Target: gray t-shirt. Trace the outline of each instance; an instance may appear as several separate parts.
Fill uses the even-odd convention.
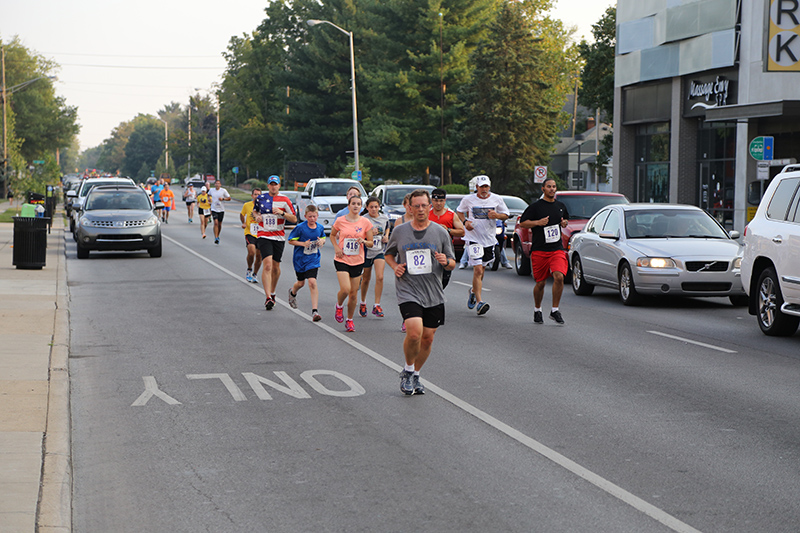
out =
[[[445,299],[441,281],[444,268],[434,257],[435,252],[443,253],[449,258],[455,259],[451,238],[445,229],[437,223],[431,223],[425,230],[419,231],[414,230],[411,221],[396,227],[391,233],[385,254],[394,256],[398,264],[406,263],[406,270],[400,278],[395,278],[396,294],[398,303],[415,302],[425,308],[433,307],[444,303]],[[412,274],[413,271],[427,271],[428,273]]]
[[[366,248],[366,259],[373,259],[384,252],[384,244],[382,240],[390,223],[389,217],[384,214],[380,213],[377,218],[372,218],[368,213],[363,216],[373,224],[373,246],[370,248]]]

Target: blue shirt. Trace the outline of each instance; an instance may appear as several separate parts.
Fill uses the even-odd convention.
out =
[[[297,246],[293,246],[293,266],[296,272],[305,272],[312,269],[320,267],[320,259],[321,255],[318,249],[313,253],[309,254],[305,247]],[[303,242],[311,240],[312,241],[325,237],[325,233],[323,225],[318,222],[315,229],[310,229],[306,220],[296,226],[290,234],[288,239]]]

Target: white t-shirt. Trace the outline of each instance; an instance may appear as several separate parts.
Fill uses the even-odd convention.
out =
[[[490,192],[488,197],[484,199],[479,198],[476,194],[471,194],[463,197],[456,211],[464,214],[467,220],[472,222],[473,226],[473,231],[465,230],[465,235],[464,240],[472,243],[476,243],[486,247],[496,245],[496,230],[497,226],[496,219],[488,219],[488,211],[493,210],[499,213],[509,215],[509,210],[500,196]]]
[[[212,188],[208,193],[208,195],[211,199],[211,205],[210,210],[217,212],[224,212],[224,208],[221,198],[230,198],[229,194],[225,188],[220,188],[218,191],[216,188]]]

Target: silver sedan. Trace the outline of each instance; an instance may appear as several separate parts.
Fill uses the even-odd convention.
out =
[[[621,204],[607,206],[590,219],[583,231],[572,235],[569,254],[574,292],[578,295],[591,295],[596,285],[617,289],[625,306],[641,304],[642,295],[719,296],[729,297],[733,305],[746,305],[747,299],[742,286],[740,271],[742,248],[734,239],[739,237],[738,232],[727,233],[718,221],[695,206],[658,204]]]

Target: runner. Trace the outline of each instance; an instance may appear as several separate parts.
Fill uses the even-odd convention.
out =
[[[543,198],[532,204],[525,210],[520,218],[520,227],[532,229],[531,260],[532,274],[536,284],[533,291],[534,301],[534,324],[544,324],[541,306],[543,300],[546,282],[551,273],[554,280],[552,291],[552,307],[549,317],[560,325],[564,325],[564,320],[558,308],[568,267],[567,255],[562,245],[561,228],[567,227],[569,216],[566,205],[556,199],[557,184],[553,178],[547,178],[542,185]]]
[[[446,191],[442,189],[438,188],[431,191],[431,211],[429,215],[429,219],[445,228],[452,239],[458,237],[463,237],[465,232],[460,218],[455,216],[455,212],[448,208],[446,204]],[[444,289],[448,285],[452,272],[448,270],[444,270],[442,278],[442,284]]]
[[[419,379],[420,370],[430,354],[433,340],[437,328],[445,322],[444,290],[442,286],[442,274],[444,270],[453,270],[456,266],[451,237],[443,228],[429,220],[430,202],[427,190],[413,191],[410,203],[414,218],[410,223],[401,225],[392,231],[386,251],[386,262],[394,272],[397,300],[407,328],[403,348],[405,359],[404,369],[400,374],[401,381],[400,388],[405,395],[424,394],[425,390]]]
[[[361,283],[361,301],[359,305],[359,313],[361,317],[367,317],[367,310],[366,299],[373,270],[375,274],[375,298],[371,313],[379,318],[383,318],[384,314],[380,304],[383,289],[385,262],[384,253],[384,247],[388,240],[388,234],[390,226],[389,218],[380,212],[380,203],[377,197],[372,196],[367,201],[367,213],[364,217],[372,223],[373,229],[373,247],[367,250]]]
[[[510,213],[501,197],[490,192],[491,182],[488,176],[480,175],[475,178],[477,193],[463,197],[457,209],[457,214],[464,224],[465,231],[465,240],[470,243],[464,248],[468,255],[468,264],[473,267],[473,278],[472,287],[469,291],[467,305],[469,309],[477,308],[477,315],[484,315],[489,309],[489,304],[482,300],[482,283],[486,267],[494,261],[494,250],[496,242],[496,220],[506,220]]]
[[[305,284],[305,280],[308,280],[312,306],[312,318],[314,322],[322,320],[322,318],[318,311],[318,294],[317,277],[321,255],[319,249],[324,245],[325,239],[324,226],[317,224],[318,212],[316,205],[311,204],[306,207],[304,214],[305,221],[295,227],[290,234],[288,242],[294,246],[293,263],[297,280],[289,290],[289,303],[292,308],[297,309],[297,293]]]
[[[231,197],[227,190],[221,187],[221,181],[215,181],[214,189],[211,189],[208,193],[211,199],[211,215],[214,222],[214,226],[213,228],[215,239],[215,244],[219,244],[222,224],[224,216],[224,207],[222,202],[227,201],[231,201]]]
[[[154,204],[161,202],[160,195],[163,188],[164,183],[163,179],[159,178],[151,189],[152,193],[152,197]],[[157,217],[163,220],[162,211],[163,206],[156,206],[156,213]]]
[[[249,282],[254,283],[258,283],[258,273],[262,262],[260,253],[257,248],[257,224],[253,215],[254,201],[261,193],[261,188],[255,187],[251,192],[251,201],[244,203],[240,215],[240,220],[244,231],[244,235],[247,253],[246,258],[247,267],[245,279]],[[255,263],[255,268],[252,267]]]
[[[268,192],[260,195],[254,200],[254,217],[259,226],[257,230],[257,247],[262,257],[262,271],[261,278],[266,298],[265,307],[267,311],[272,310],[275,304],[275,293],[281,272],[280,265],[284,249],[285,239],[284,225],[287,220],[291,223],[296,223],[297,219],[290,199],[279,194],[280,184],[280,179],[277,175],[273,175],[268,178]]]
[[[348,205],[349,211],[346,215],[335,220],[331,230],[331,239],[335,252],[335,258],[334,263],[340,288],[338,293],[335,314],[336,321],[340,323],[344,321],[346,332],[355,332],[353,318],[357,305],[358,294],[365,258],[364,247],[372,248],[373,244],[373,227],[371,222],[359,214],[362,207],[362,201],[360,196],[354,196],[349,199]],[[345,321],[342,308],[345,298],[348,298],[348,313]]]
[[[202,238],[206,239],[206,229],[211,213],[210,209],[211,205],[211,198],[209,197],[207,188],[204,186],[200,188],[200,192],[197,197],[198,209],[198,215],[200,218],[200,223]]]
[[[160,195],[161,201],[164,205],[162,213],[162,219],[165,223],[169,223],[169,215],[171,211],[175,209],[174,194],[170,187],[169,183],[165,182],[163,188]]]
[[[189,184],[184,191],[183,195],[183,199],[186,203],[188,218],[188,222],[191,223],[193,222],[193,217],[194,203],[196,203],[196,199],[197,193],[192,184]]]

